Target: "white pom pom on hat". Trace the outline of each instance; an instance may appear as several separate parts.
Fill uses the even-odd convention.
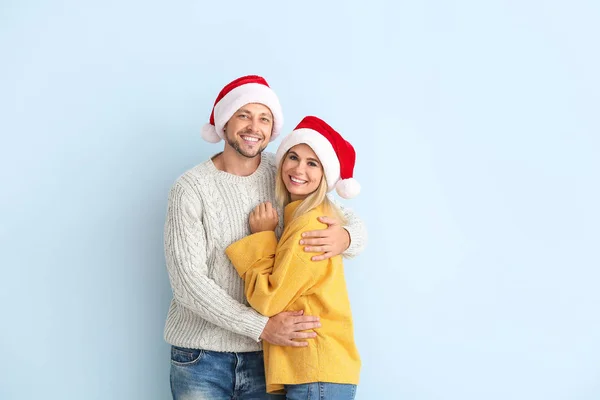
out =
[[[336,185],[336,192],[343,198],[349,199],[355,197],[360,193],[361,187],[358,181],[354,178],[344,179],[339,181]]]
[[[332,191],[335,187],[337,193],[343,198],[350,199],[360,194],[360,185],[357,180],[352,177],[356,159],[356,154],[352,145],[348,142],[335,130],[320,118],[312,116],[306,116],[290,134],[284,137],[276,153],[276,160],[277,166],[289,149],[299,144],[306,144],[310,146],[319,158],[328,184],[328,191]]]
[[[283,114],[278,98],[274,92],[269,86],[265,79],[256,75],[247,75],[239,78],[231,82],[224,87],[216,98],[210,117],[209,122],[202,127],[201,132],[202,138],[208,142],[212,143],[216,143],[223,139],[225,135],[223,128],[236,111],[246,104],[255,103],[263,104],[268,107],[273,115],[273,128],[270,140],[271,142],[280,134],[283,124]]]
[[[215,126],[209,123],[205,123],[207,124],[204,124],[201,131],[201,135],[204,140],[211,143],[216,143],[223,139],[217,134],[217,132]]]

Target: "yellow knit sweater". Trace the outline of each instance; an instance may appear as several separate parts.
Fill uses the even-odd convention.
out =
[[[245,237],[226,248],[226,253],[245,282],[245,292],[250,305],[265,316],[273,316],[283,311],[304,310],[305,315],[319,316],[322,326],[316,330],[317,337],[308,341],[308,347],[283,347],[264,343],[264,352],[267,392],[272,393],[282,392],[284,384],[297,384],[313,382],[324,382],[358,384],[360,367],[360,359],[354,340],[351,310],[345,282],[342,257],[338,256],[319,262],[310,259],[313,254],[305,252],[300,244],[301,233],[327,227],[316,219],[325,214],[322,205],[292,220],[292,216],[301,201],[296,201],[286,206],[284,212],[284,230],[278,244],[274,231],[261,232]]]

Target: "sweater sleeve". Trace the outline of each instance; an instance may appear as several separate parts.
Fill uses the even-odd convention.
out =
[[[245,291],[247,299],[251,306],[262,314],[268,316],[273,316],[283,311],[299,297],[311,288],[318,280],[325,269],[322,264],[328,264],[327,260],[319,262],[309,261],[295,244],[299,242],[302,230],[298,230],[296,234],[290,235],[276,246],[276,240],[274,232],[263,232],[251,235],[231,245],[226,249],[226,253],[234,266],[245,282]]]
[[[251,308],[235,300],[211,278],[207,274],[208,269],[207,264],[206,236],[201,216],[201,202],[197,201],[193,202],[182,186],[176,183],[171,190],[169,197],[167,216],[165,227],[165,253],[169,277],[175,300],[181,305],[211,323],[228,330],[251,338],[258,341],[268,320]]]
[[[350,245],[342,255],[346,258],[353,258],[362,253],[367,243],[367,233],[366,228],[362,220],[349,208],[345,207],[331,196],[329,196],[330,200],[338,207],[348,222],[344,227],[349,233],[351,242]]]

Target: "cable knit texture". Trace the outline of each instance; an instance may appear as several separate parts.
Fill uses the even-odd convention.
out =
[[[165,327],[165,340],[170,344],[184,347],[217,351],[238,352],[256,351],[262,349],[259,339],[268,319],[249,307],[244,294],[244,283],[225,254],[225,249],[231,244],[250,234],[248,217],[253,208],[261,202],[270,201],[276,205],[274,192],[276,168],[274,154],[263,153],[260,165],[252,175],[244,177],[218,171],[211,159],[185,172],[173,185],[169,197],[165,231],[165,253],[168,272],[173,294]],[[351,258],[360,253],[366,243],[366,234],[362,221],[351,212],[340,207],[348,220],[347,229],[351,237],[351,245],[343,255]],[[278,238],[282,230],[283,210],[279,207],[280,224],[277,230]]]

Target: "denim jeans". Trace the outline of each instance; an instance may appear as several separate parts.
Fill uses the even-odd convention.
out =
[[[171,346],[171,365],[170,378],[173,400],[274,400],[283,400],[284,396],[267,394],[265,381],[263,351],[255,352],[237,353],[217,352]]]
[[[356,389],[356,385],[348,384],[341,384],[322,382],[318,382],[314,383],[311,383],[295,385],[285,385],[288,400],[353,400],[355,397]]]

